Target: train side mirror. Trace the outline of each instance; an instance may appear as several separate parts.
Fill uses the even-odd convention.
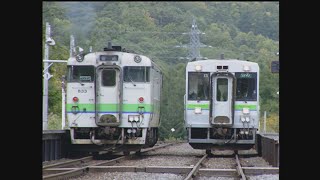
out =
[[[279,61],[272,61],[271,64],[271,72],[274,73],[279,73],[279,68],[280,70],[279,65]]]

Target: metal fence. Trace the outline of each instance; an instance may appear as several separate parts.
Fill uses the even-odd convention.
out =
[[[267,133],[265,134],[258,134],[258,143],[259,141],[258,148],[258,153],[270,164],[274,167],[279,167],[279,150],[280,148],[279,137],[278,133]]]
[[[42,140],[42,151],[43,149],[42,156],[42,161],[48,161],[60,159],[65,157],[66,153],[66,148],[68,143],[67,138],[68,133],[64,130],[45,130],[43,131]]]

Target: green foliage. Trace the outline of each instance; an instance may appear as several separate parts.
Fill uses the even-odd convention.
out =
[[[279,89],[279,75],[271,73],[270,66],[271,62],[279,58],[274,54],[279,51],[279,9],[278,2],[176,2],[124,2],[108,1],[106,2],[43,2],[43,42],[45,37],[45,22],[50,22],[52,29],[52,35],[56,42],[56,46],[50,47],[50,59],[67,59],[69,55],[69,38],[71,34],[75,35],[77,45],[87,50],[91,45],[94,51],[100,51],[111,39],[113,44],[120,45],[130,50],[146,55],[155,61],[161,68],[164,74],[162,95],[160,137],[162,139],[184,138],[186,134],[183,117],[184,109],[183,99],[185,92],[185,68],[187,60],[178,57],[185,57],[189,51],[184,48],[173,48],[177,45],[188,44],[190,40],[189,36],[181,33],[190,31],[192,19],[195,18],[199,29],[207,34],[200,36],[200,41],[206,45],[210,45],[214,48],[200,48],[201,55],[210,58],[219,58],[220,54],[224,52],[225,58],[237,58],[257,62],[260,67],[260,113],[267,110],[270,120],[267,126],[274,131],[278,131],[278,121],[276,117],[279,112],[279,99],[277,93]],[[61,76],[66,74],[66,64],[54,64],[50,69],[50,73],[54,75],[49,82],[49,109],[50,115],[49,124],[58,129],[61,117]],[[175,131],[171,132],[172,127]]]

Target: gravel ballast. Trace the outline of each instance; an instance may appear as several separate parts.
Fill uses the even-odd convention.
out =
[[[105,172],[107,173],[102,172],[98,172],[96,173],[89,173],[83,176],[81,176],[77,178],[69,179],[72,180],[88,180],[86,179],[95,180],[183,180],[184,178],[184,176],[175,174],[163,173],[148,173],[140,172],[136,173],[130,172],[124,172],[120,173],[114,172]]]

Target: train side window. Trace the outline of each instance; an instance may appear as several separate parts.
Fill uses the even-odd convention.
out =
[[[216,94],[216,100],[219,101],[227,101],[228,99],[228,79],[226,78],[218,78],[217,80],[217,84],[216,89],[217,87]]]
[[[67,81],[70,82],[93,82],[94,80],[94,66],[68,66],[68,72]]]
[[[210,73],[191,72],[189,72],[188,77],[188,100],[209,100],[209,96],[210,80],[209,82]]]
[[[116,71],[113,69],[104,69],[101,74],[102,76],[102,85],[105,86],[114,86],[116,83]]]
[[[235,73],[235,75],[237,79],[236,99],[236,101],[256,101],[257,99],[257,73]]]

